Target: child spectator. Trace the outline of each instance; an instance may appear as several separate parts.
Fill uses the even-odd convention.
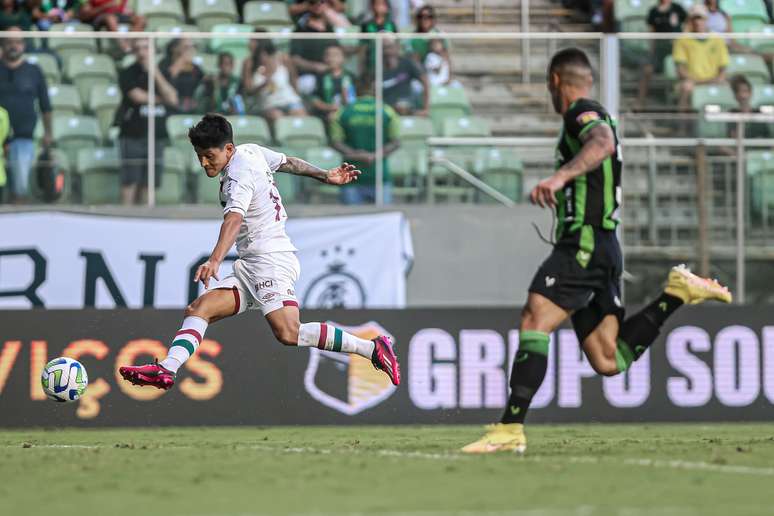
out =
[[[318,77],[317,85],[312,102],[314,108],[325,120],[330,120],[341,107],[351,104],[356,98],[354,77],[343,69],[344,61],[344,51],[339,45],[327,47],[323,58],[330,71]]]
[[[194,113],[198,112],[196,93],[204,76],[203,70],[193,62],[196,53],[196,49],[192,41],[187,38],[179,38],[171,41],[167,46],[166,55],[159,66],[165,77],[176,90],[179,102],[178,110],[183,113]]]
[[[64,23],[77,20],[77,14],[80,4],[80,0],[34,0],[32,3],[32,15],[39,30],[48,31],[53,23]]]
[[[460,86],[459,81],[453,80],[451,76],[451,63],[446,49],[443,40],[437,39],[430,40],[429,51],[425,56],[423,64],[428,78],[428,82],[433,86]]]
[[[207,75],[204,79],[197,92],[198,104],[199,109],[204,112],[216,112],[226,115],[245,115],[244,101],[239,92],[241,85],[239,77],[233,74],[234,68],[234,59],[232,53],[223,52],[218,55],[218,75]]]
[[[264,40],[257,46],[252,59],[246,59],[242,79],[243,91],[246,96],[255,96],[257,100],[257,105],[263,116],[271,123],[285,115],[298,116],[303,116],[307,114],[300,97],[294,87],[296,77],[295,68],[287,56],[278,52],[270,40]]]

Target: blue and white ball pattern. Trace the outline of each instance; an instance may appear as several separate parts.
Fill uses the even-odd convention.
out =
[[[59,402],[70,402],[77,401],[84,393],[88,384],[88,378],[86,370],[82,364],[76,360],[65,357],[60,357],[49,362],[43,369],[41,377],[42,388],[49,399]]]

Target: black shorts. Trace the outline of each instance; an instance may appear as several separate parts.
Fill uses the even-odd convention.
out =
[[[148,140],[146,139],[124,137],[120,139],[120,148],[121,166],[120,177],[122,186],[137,185],[145,187],[148,185]],[[161,186],[163,166],[163,151],[165,142],[156,140],[155,149],[155,187],[158,188]]]
[[[530,286],[529,291],[542,295],[566,310],[573,312],[572,318],[573,326],[581,343],[607,315],[615,315],[621,323],[625,314],[621,301],[621,276],[623,268],[622,253],[615,232],[589,226],[585,226],[582,230],[559,241],[550,255],[539,268]]]

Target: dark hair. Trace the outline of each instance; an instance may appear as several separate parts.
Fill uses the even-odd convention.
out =
[[[234,61],[234,57],[232,53],[224,51],[217,54],[217,62],[219,66],[222,64],[223,60],[227,58],[231,59],[232,63]]]
[[[424,5],[418,8],[415,13],[415,23],[416,21],[415,30],[416,34],[421,32],[421,26],[420,17],[422,14],[427,12],[433,18],[435,18],[435,12],[434,8],[430,5]]]
[[[233,143],[233,130],[229,121],[223,116],[219,114],[208,113],[193,127],[189,129],[188,136],[191,143],[195,148],[203,149],[218,148],[222,149],[227,143]]]
[[[574,66],[586,68],[592,70],[591,64],[586,54],[581,50],[577,48],[568,48],[558,51],[552,58],[549,67],[549,71],[558,71],[566,66]]]
[[[752,90],[752,86],[748,79],[744,75],[738,74],[730,78],[730,85],[734,93],[736,93],[739,87],[743,85],[747,85],[748,89]]]

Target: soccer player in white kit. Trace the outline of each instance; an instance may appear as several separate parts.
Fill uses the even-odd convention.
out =
[[[232,125],[222,115],[208,114],[189,131],[189,138],[207,176],[214,178],[221,174],[220,199],[224,209],[224,218],[218,240],[208,260],[198,268],[194,281],[201,281],[207,290],[186,308],[182,326],[173,339],[166,358],[149,365],[120,367],[119,371],[124,379],[136,385],[149,385],[166,390],[173,386],[178,369],[195,353],[209,324],[250,309],[261,310],[278,341],[289,346],[315,347],[329,351],[359,354],[371,360],[375,368],[385,371],[394,385],[400,384],[400,369],[392,343],[384,335],[372,340],[361,339],[329,324],[316,322],[301,324],[294,284],[300,275],[300,266],[295,254],[296,249],[285,231],[286,212],[273,178],[274,172],[287,173],[313,178],[326,184],[343,185],[356,180],[361,172],[348,163],[326,171],[298,158],[288,156],[254,144],[234,145]],[[219,266],[235,242],[239,258],[233,263],[233,274],[220,281],[218,275]]]

